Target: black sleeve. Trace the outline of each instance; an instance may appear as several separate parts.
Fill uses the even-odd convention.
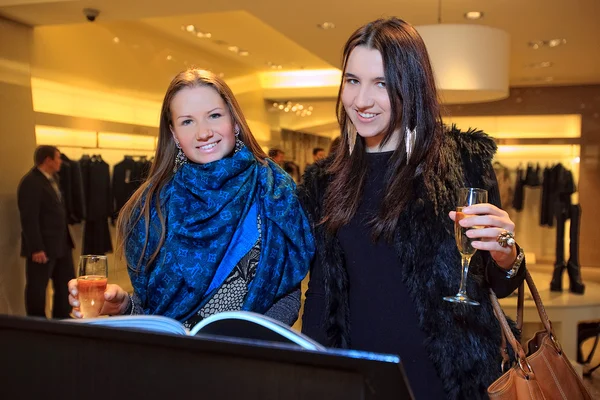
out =
[[[313,339],[325,346],[331,346],[325,327],[326,309],[326,299],[323,274],[322,265],[319,255],[317,254],[311,267],[309,284],[304,305],[304,310],[302,320],[302,332]]]
[[[322,160],[306,168],[302,184],[298,186],[298,197],[313,227],[317,249],[311,265],[308,288],[306,293],[302,321],[302,332],[323,345],[331,348],[334,344],[329,338],[326,321],[327,315],[327,304],[323,256],[325,243],[323,226],[316,228],[321,216],[321,203],[324,196],[324,189],[322,185],[325,179],[324,174],[331,157],[327,159]]]
[[[275,302],[265,314],[266,316],[277,320],[290,326],[294,324],[298,318],[301,302],[301,289],[298,288]]]
[[[26,243],[26,249],[30,252],[26,256],[30,257],[34,253],[45,250],[44,244],[40,227],[41,191],[41,186],[36,182],[32,176],[26,176],[19,186],[17,195],[18,199],[18,206],[20,214],[20,218],[23,235]]]
[[[506,277],[507,271],[499,267],[494,261],[488,251],[480,252],[483,263],[485,267],[485,276],[489,285],[494,291],[499,299],[506,297],[519,287],[525,278],[525,259],[522,263],[517,275],[511,278]],[[500,197],[497,180],[492,168],[491,163],[486,174],[485,180],[488,184],[488,201],[501,209]]]

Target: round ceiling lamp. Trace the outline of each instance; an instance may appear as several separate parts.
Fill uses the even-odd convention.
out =
[[[419,26],[415,27],[423,39],[427,48],[442,102],[448,104],[459,104],[485,102],[499,100],[507,98],[509,94],[509,34],[499,29],[481,25],[461,24],[441,24],[441,0],[439,0],[438,17],[438,24]]]
[[[480,25],[443,24],[416,27],[426,45],[442,102],[448,104],[460,104],[492,101],[507,98],[509,94],[509,37],[507,33],[498,29]]]

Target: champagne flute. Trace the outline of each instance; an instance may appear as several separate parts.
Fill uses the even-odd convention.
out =
[[[99,316],[104,303],[104,294],[107,284],[107,274],[108,270],[107,261],[107,257],[102,255],[82,255],[79,262],[78,286],[80,309],[83,318],[95,318]]]
[[[471,228],[465,228],[460,225],[459,221],[465,218],[472,217],[476,215],[467,215],[462,212],[463,208],[480,203],[487,203],[488,195],[487,190],[476,188],[461,188],[459,191],[458,203],[456,211],[455,226],[455,236],[456,244],[461,255],[462,261],[462,271],[460,287],[457,295],[444,297],[444,300],[451,302],[473,305],[480,305],[477,301],[470,299],[467,294],[467,279],[470,261],[473,255],[477,251],[472,246],[472,241],[478,239],[467,237],[466,232],[470,229],[480,229],[484,226],[475,226]]]

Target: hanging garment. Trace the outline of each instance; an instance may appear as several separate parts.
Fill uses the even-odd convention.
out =
[[[517,168],[516,177],[514,195],[513,199],[512,206],[516,211],[522,211],[523,207],[524,199],[524,186],[523,171],[520,166]]]
[[[144,160],[136,162],[132,157],[126,156],[122,161],[115,165],[113,169],[112,184],[113,204],[114,208],[112,216],[113,222],[117,217],[119,212],[132,195],[140,186],[144,179],[142,175],[147,162]]]
[[[93,157],[81,160],[83,176],[87,215],[86,217],[83,238],[83,254],[90,254],[101,255],[112,251],[112,246],[110,234],[108,226],[108,220],[112,213],[112,200],[110,184],[110,174],[108,164],[102,160],[101,156],[93,156]]]
[[[543,172],[542,192],[541,199],[540,221],[540,225],[543,226],[554,227],[553,215],[552,215],[550,202],[551,198],[551,168],[546,167]]]
[[[71,160],[65,155],[61,153],[62,165],[59,174],[61,191],[64,197],[64,201],[67,212],[67,219],[69,224],[73,224],[80,223],[85,217],[85,211],[83,187],[80,164],[77,161]]]
[[[510,177],[510,170],[499,162],[495,162],[493,166],[495,174],[497,179],[501,202],[502,209],[507,209],[512,206],[514,194],[513,184]]]

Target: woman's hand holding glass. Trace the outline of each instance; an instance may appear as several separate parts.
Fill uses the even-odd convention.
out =
[[[128,293],[119,286],[115,284],[108,284],[104,293],[104,303],[100,311],[100,315],[122,315],[127,308],[130,300]],[[87,318],[80,310],[79,291],[77,279],[73,279],[68,282],[69,294],[69,304],[73,307],[72,314],[76,318]]]
[[[510,246],[502,247],[498,241],[498,236],[506,231],[510,232],[514,232],[515,224],[510,218],[507,212],[489,203],[482,203],[464,207],[461,211],[466,215],[474,215],[468,218],[463,218],[458,222],[462,227],[468,228],[466,235],[470,238],[477,239],[471,242],[472,247],[478,250],[489,251],[496,264],[502,268],[508,270],[511,268],[517,256],[517,250],[515,246]],[[450,211],[450,217],[454,222],[456,219],[456,211]]]

